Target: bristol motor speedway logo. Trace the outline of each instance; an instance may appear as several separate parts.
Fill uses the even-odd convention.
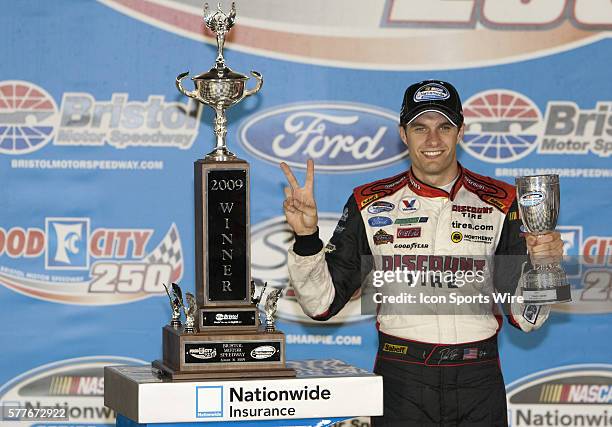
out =
[[[507,386],[507,395],[509,418],[509,425],[513,427],[524,426],[603,426],[612,424],[612,415],[609,411],[612,403],[612,364],[585,364],[583,365],[571,365],[539,372],[518,380]]]
[[[572,101],[548,101],[544,118],[534,102],[523,94],[514,91],[502,89],[492,89],[475,94],[464,103],[464,113],[466,126],[464,138],[461,145],[467,153],[480,160],[492,163],[504,163],[516,161],[525,157],[536,150],[538,154],[585,155],[592,154],[602,158],[609,158],[612,154],[612,138],[609,118],[612,114],[612,101],[599,101],[593,109],[582,108]]]
[[[165,235],[153,243],[154,229],[93,227],[90,218],[46,218],[44,228],[34,227],[22,227],[0,228],[0,284],[21,294],[49,301],[68,304],[101,305],[126,303],[165,294],[163,283],[179,282],[182,277],[184,266],[180,236],[175,224],[171,225]],[[38,265],[37,271],[32,271],[32,265]]]
[[[274,288],[286,288],[278,302],[278,317],[283,319],[307,323],[320,323],[306,316],[297,301],[294,290],[289,282],[287,267],[287,249],[293,246],[294,239],[293,233],[285,220],[285,216],[278,216],[252,226],[251,251],[252,276],[260,288],[264,282],[268,282],[268,291]],[[342,323],[358,321],[371,317],[361,315],[361,304],[358,291],[338,314],[330,319],[325,323]],[[333,213],[319,213],[319,227],[321,239],[326,242],[332,235],[341,215]]]
[[[381,167],[399,160],[408,155],[407,147],[403,145],[397,132],[397,115],[393,113],[374,106],[349,103],[342,103],[320,102],[322,103],[304,103],[279,106],[252,116],[242,125],[239,134],[239,140],[246,149],[259,158],[277,164],[282,161],[294,167],[305,168],[308,159],[314,159],[317,165],[317,170],[333,172],[353,172],[359,169],[367,169]]]
[[[29,423],[25,421],[2,421],[3,426],[23,427],[27,426],[60,425],[68,427],[89,426],[103,426],[115,424],[115,412],[104,405],[104,367],[112,365],[145,365],[143,360],[113,356],[94,356],[63,360],[38,367],[21,374],[0,387],[0,407],[4,406],[5,415],[8,408],[32,409],[40,407],[51,408],[56,408],[66,415],[67,420],[60,423],[47,424],[40,421],[33,421]]]
[[[103,146],[107,145],[120,149],[131,147],[168,147],[182,149],[189,149],[196,138],[201,110],[198,103],[190,100],[186,103],[168,102],[161,95],[150,95],[145,102],[130,100],[127,93],[113,93],[110,100],[100,100],[86,92],[65,92],[58,107],[53,97],[44,89],[30,82],[10,80],[12,81],[0,81],[0,154],[17,155],[26,154],[39,150],[52,141],[54,146]]]

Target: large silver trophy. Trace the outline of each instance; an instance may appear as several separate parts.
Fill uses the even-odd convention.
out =
[[[226,146],[227,124],[225,110],[260,90],[263,80],[259,73],[251,71],[257,82],[253,89],[246,89],[247,76],[232,71],[226,64],[222,53],[226,36],[235,21],[236,11],[233,3],[229,13],[223,13],[220,3],[216,10],[210,10],[206,4],[204,10],[204,23],[215,34],[218,48],[214,66],[207,72],[192,77],[195,89],[191,91],[185,89],[182,83],[189,73],[181,73],[176,79],[176,86],[181,93],[215,109],[214,131],[216,138],[216,148],[203,158],[194,162],[195,226],[195,296],[187,292],[187,305],[183,305],[181,289],[173,286],[174,299],[170,297],[172,316],[170,323],[162,329],[163,357],[152,364],[174,381],[210,378],[279,377],[295,376],[295,370],[286,367],[286,338],[281,331],[264,327],[261,323],[255,292],[250,266],[250,165],[230,152]],[[181,323],[179,306],[185,313],[185,323]]]
[[[247,76],[232,71],[225,63],[223,52],[225,37],[234,24],[236,15],[234,2],[228,15],[221,10],[221,3],[216,10],[210,10],[206,2],[204,9],[204,22],[209,29],[216,34],[218,50],[215,66],[207,72],[191,78],[195,86],[195,90],[189,91],[183,87],[182,82],[189,75],[189,71],[179,74],[176,80],[176,85],[179,91],[187,96],[213,108],[216,114],[214,125],[214,132],[216,136],[216,148],[206,156],[221,161],[235,158],[234,154],[227,149],[225,138],[227,133],[227,122],[225,114],[225,110],[248,96],[253,95],[261,89],[263,82],[261,74],[255,71],[250,72],[257,81],[253,89],[246,89]]]
[[[523,224],[527,231],[535,235],[544,234],[554,231],[557,224],[560,206],[560,188],[558,175],[540,175],[536,176],[525,176],[516,178],[517,195],[520,214]],[[523,284],[522,293],[525,303],[540,305],[552,304],[571,301],[571,292],[565,272],[558,262],[539,262],[536,258],[532,260],[534,268],[523,275]]]

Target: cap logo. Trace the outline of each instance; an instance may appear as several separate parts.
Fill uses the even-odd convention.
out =
[[[447,89],[443,86],[438,84],[433,83],[429,83],[425,85],[420,87],[415,93],[413,98],[415,102],[436,101],[445,100],[451,97]]]

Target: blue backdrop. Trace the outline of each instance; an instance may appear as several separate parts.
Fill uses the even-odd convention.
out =
[[[292,241],[282,215],[284,178],[277,163],[288,161],[302,180],[306,159],[313,157],[317,165],[316,186],[322,232],[329,237],[353,186],[398,173],[410,166],[397,132],[397,114],[406,85],[433,77],[453,82],[463,97],[467,128],[458,158],[467,168],[511,183],[518,174],[555,173],[561,175],[562,203],[559,225],[567,253],[583,261],[569,266],[574,302],[556,307],[544,328],[528,335],[506,326],[501,333],[502,365],[509,389],[511,418],[516,425],[568,425],[562,414],[602,416],[612,400],[611,353],[612,265],[611,193],[612,117],[611,43],[612,5],[603,1],[462,2],[409,0],[314,2],[238,1],[238,20],[226,50],[226,61],[236,72],[261,71],[265,85],[257,95],[228,110],[230,149],[251,164],[252,277],[282,287],[287,285],[286,252]],[[161,283],[178,280],[186,291],[194,288],[193,161],[213,149],[212,112],[189,102],[174,87],[174,77],[182,71],[203,72],[212,66],[217,48],[202,26],[200,0],[29,0],[16,2],[0,0],[0,259],[0,337],[3,349],[0,367],[0,400],[71,406],[73,424],[110,424],[113,413],[103,411],[101,366],[111,363],[148,362],[161,356],[161,327],[171,315]],[[359,301],[352,301],[337,318],[317,325],[301,313],[289,288],[279,305],[279,327],[287,334],[289,359],[335,357],[371,370],[377,343],[373,319],[359,316]],[[538,424],[536,416],[557,410],[557,418]],[[539,387],[540,394],[520,394],[528,387]],[[549,397],[546,390],[558,384],[563,385]]]

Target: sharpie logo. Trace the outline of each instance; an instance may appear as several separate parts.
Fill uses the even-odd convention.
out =
[[[313,104],[285,105],[254,116],[243,124],[239,133],[239,140],[243,146],[257,157],[275,164],[283,161],[294,167],[305,168],[308,158],[313,158],[319,171],[352,172],[359,169],[367,169],[381,167],[407,156],[407,150],[398,137],[396,114],[371,106],[348,104],[321,103]]]

